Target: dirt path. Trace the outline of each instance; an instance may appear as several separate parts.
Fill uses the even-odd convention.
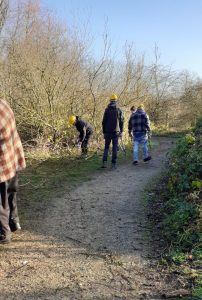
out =
[[[166,154],[172,142],[168,139],[161,138],[160,145],[153,154],[153,160],[147,164],[141,163],[137,166],[133,166],[131,162],[120,166],[115,171],[101,170],[94,180],[84,183],[61,199],[55,199],[46,210],[43,218],[35,210],[35,220],[25,220],[25,229],[19,234],[14,234],[13,241],[10,245],[0,247],[0,278],[1,284],[0,299],[87,299],[105,299],[109,300],[116,299],[161,299],[162,290],[169,290],[170,286],[166,279],[166,275],[158,272],[152,265],[154,258],[150,256],[153,242],[141,193],[150,180],[161,172]]]

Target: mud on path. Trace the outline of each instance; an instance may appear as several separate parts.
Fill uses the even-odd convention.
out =
[[[168,291],[173,285],[167,275],[156,270],[153,248],[154,241],[151,236],[151,230],[147,218],[147,214],[142,197],[142,193],[148,182],[162,171],[163,166],[168,150],[171,146],[171,140],[161,137],[158,147],[152,153],[153,158],[151,162],[147,163],[140,162],[139,166],[133,166],[131,161],[119,166],[117,170],[113,171],[107,170],[100,170],[93,180],[84,183],[70,192],[66,193],[64,197],[50,202],[43,215],[33,211],[33,219],[23,221],[25,229],[21,232],[13,234],[13,242],[9,245],[0,247],[0,280],[1,284],[0,299],[92,299],[161,299],[162,291]]]

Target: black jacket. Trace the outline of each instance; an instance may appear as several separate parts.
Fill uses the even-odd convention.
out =
[[[81,143],[84,140],[87,135],[91,135],[93,132],[92,126],[87,122],[83,120],[78,117],[76,117],[76,121],[75,126],[76,128],[79,132],[80,133],[79,138]]]
[[[103,134],[108,133],[121,133],[123,132],[124,118],[122,110],[118,107],[116,101],[111,101],[107,108],[105,110],[103,118],[102,123]]]

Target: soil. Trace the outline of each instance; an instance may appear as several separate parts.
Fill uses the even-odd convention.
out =
[[[66,192],[64,197],[51,200],[44,206],[32,208],[32,218],[22,219],[23,230],[13,234],[12,244],[0,246],[0,278],[1,286],[0,299],[80,299],[88,300],[93,299],[119,300],[130,299],[162,299],[163,294],[181,286],[175,278],[158,266],[157,260],[162,250],[160,236],[155,236],[147,217],[148,211],[144,198],[144,189],[150,185],[153,179],[162,172],[168,151],[172,145],[172,140],[165,138],[158,138],[159,146],[152,151],[152,160],[147,163],[140,161],[136,167],[130,162],[119,164],[116,170],[102,169],[96,173],[93,180],[83,183],[78,187]]]

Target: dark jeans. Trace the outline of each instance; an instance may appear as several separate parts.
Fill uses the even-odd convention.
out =
[[[104,134],[105,144],[105,146],[103,156],[103,161],[107,161],[109,148],[112,141],[112,163],[115,164],[116,164],[117,155],[118,145],[118,134],[116,133],[106,133],[108,134]]]
[[[92,135],[92,133],[87,133],[86,136],[81,145],[82,154],[87,154],[88,152],[88,147],[90,139]]]
[[[13,222],[19,222],[18,212],[17,207],[17,176],[16,176],[11,179],[5,182],[1,182],[0,185],[0,230],[2,234],[6,236],[10,236],[11,235],[11,231],[10,224],[11,226]]]

